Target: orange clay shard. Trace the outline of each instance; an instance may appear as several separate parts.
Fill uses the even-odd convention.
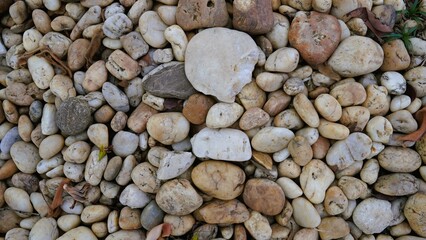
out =
[[[416,118],[420,125],[420,127],[415,131],[411,133],[404,136],[398,138],[398,140],[403,141],[417,141],[423,136],[426,131],[426,106],[425,106],[415,114],[415,118]]]
[[[49,205],[48,203],[48,217],[57,217],[61,214],[61,209],[59,208],[63,201],[62,196],[64,190],[75,200],[74,205],[77,201],[80,202],[85,202],[86,200],[86,196],[88,189],[89,191],[90,184],[86,183],[83,186],[75,187],[70,186],[71,180],[67,178],[63,180],[62,180],[60,184],[58,186],[53,200],[51,204]]]

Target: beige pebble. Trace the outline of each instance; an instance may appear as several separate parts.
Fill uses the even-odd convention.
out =
[[[321,119],[320,122],[320,126],[319,124],[318,130],[321,135],[322,136],[329,139],[338,140],[342,140],[348,137],[350,132],[350,130],[345,126],[341,124],[331,122]]]
[[[313,105],[309,100],[304,94],[299,93],[299,94],[295,96],[293,100],[293,104],[295,109],[299,115],[303,120],[303,121],[311,127],[318,127],[319,125],[319,117]]]
[[[295,109],[286,109],[275,116],[274,121],[274,126],[287,128],[292,130],[296,130],[300,129],[304,126],[304,122],[303,121]]]
[[[293,211],[293,215],[294,219],[298,225],[304,227],[309,228],[313,228],[317,227],[320,223],[321,219],[318,213],[313,205],[306,199],[302,197],[301,197],[294,199],[292,202]]]
[[[271,117],[275,117],[278,113],[282,111],[289,105],[291,101],[291,97],[286,94],[281,90],[277,90],[268,94],[268,98],[263,107],[263,110],[268,113]]]
[[[171,230],[172,228],[171,235],[174,236],[181,236],[189,232],[192,228],[195,223],[195,219],[192,215],[188,215],[180,216],[166,214],[164,218],[164,222],[167,223],[171,224]]]
[[[370,160],[366,161],[360,173],[360,177],[362,181],[366,182],[367,184],[371,184],[375,183],[378,177],[380,168],[379,161],[376,160],[378,159],[368,159]]]
[[[311,160],[307,165],[303,167],[301,172],[299,181],[304,194],[308,199],[311,202],[315,204],[321,203],[324,200],[326,191],[327,189],[334,180],[334,173],[323,161],[319,160]]]
[[[266,93],[257,85],[255,81],[251,81],[251,82],[244,86],[238,95],[237,94],[238,98],[245,109],[249,109],[253,107],[257,107],[262,108],[262,107],[265,103],[267,99],[266,97]]]
[[[254,107],[249,109],[243,113],[239,121],[239,125],[242,130],[249,130],[255,128],[260,127],[264,125],[268,122],[270,118],[268,114],[263,109]]]
[[[28,142],[31,140],[31,133],[34,128],[34,126],[30,119],[27,115],[22,115],[19,117],[18,124],[18,129],[19,135],[23,141]]]
[[[318,231],[321,238],[322,239],[326,240],[335,239],[347,236],[350,232],[350,229],[348,224],[343,218],[339,217],[327,217],[320,220],[322,221],[318,227]]]
[[[371,120],[367,123],[366,130],[366,131],[371,139],[374,141],[384,143],[388,143],[393,132],[393,128],[389,120],[381,116],[377,116],[370,119]]]
[[[242,115],[244,111],[244,108],[240,105],[236,103],[215,103],[209,110],[207,114],[206,121],[206,126],[210,128],[225,128],[229,127],[237,121]]]
[[[82,85],[86,92],[91,92],[96,91],[102,88],[103,83],[106,82],[108,73],[104,60],[100,60],[95,62],[87,69]]]
[[[331,122],[335,122],[339,120],[341,118],[342,114],[342,108],[337,100],[332,96],[328,94],[320,94],[315,100],[314,105],[316,109],[321,116],[327,120]]]
[[[280,89],[283,85],[285,81],[288,77],[284,74],[280,74],[267,72],[263,72],[256,76],[256,82],[258,86],[262,89],[267,92],[273,92]]]
[[[404,196],[413,194],[419,191],[419,183],[416,177],[410,174],[406,173],[394,173],[391,174],[380,176],[374,185],[374,189],[378,192],[390,196]]]
[[[326,192],[324,202],[324,206],[327,213],[331,215],[336,215],[340,214],[344,212],[348,206],[348,200],[347,198],[341,189],[337,186],[333,186],[326,190]]]
[[[288,147],[289,153],[290,153],[292,157],[294,162],[301,166],[305,166],[311,160],[313,156],[313,152],[307,139],[302,136],[296,136],[289,142]]]
[[[42,140],[40,144],[39,150],[39,154],[42,159],[48,159],[60,152],[64,145],[64,139],[62,135],[56,134],[55,135],[51,135]]]
[[[348,81],[342,83],[340,82],[335,86],[331,89],[330,94],[333,97],[339,102],[342,107],[346,107],[356,105],[360,105],[366,100],[367,94],[364,88],[361,84],[357,82]]]
[[[376,115],[382,116],[386,114],[389,110],[390,106],[390,97],[386,88],[382,86],[372,85],[370,85],[366,87],[367,97],[362,105],[363,106],[367,108],[372,116],[378,116]]]
[[[386,117],[389,121],[391,124],[393,129],[398,132],[405,133],[410,133],[415,131],[418,127],[418,125],[416,121],[410,112],[406,110],[399,110],[386,116]]]
[[[339,180],[337,184],[342,190],[346,196],[349,200],[354,200],[366,195],[369,192],[368,187],[366,183],[356,178],[347,176],[342,176]]]

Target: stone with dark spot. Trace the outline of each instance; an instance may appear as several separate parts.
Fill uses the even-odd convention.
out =
[[[186,77],[184,67],[184,63],[178,62],[170,62],[161,65],[156,68],[147,74],[143,79],[143,88],[148,92],[156,96],[165,98],[169,98],[186,99],[193,94],[197,92],[196,91]]]
[[[221,27],[225,26],[228,22],[229,16],[228,14],[225,0],[179,0],[176,12],[176,20],[178,25],[182,27],[183,30],[188,31],[200,28],[217,27]]]
[[[299,11],[296,15],[291,24],[288,36],[290,45],[297,49],[304,60],[311,65],[317,65],[325,62],[332,54],[339,44],[341,32],[339,23],[336,17],[323,13],[313,12],[307,12]]]
[[[273,12],[272,7],[272,1],[258,0],[253,0],[249,1],[245,0],[233,0],[233,28],[246,32],[250,34],[263,34],[267,33],[271,31],[274,24]]]
[[[266,215],[273,216],[279,214],[282,210],[284,206],[285,202],[285,196],[283,191],[281,187],[276,183],[270,180],[266,179],[251,179],[246,182],[246,185],[243,194],[244,203],[253,210],[261,213]]]
[[[74,97],[72,97],[62,102],[57,112],[56,116],[56,120],[58,127],[62,132],[63,134],[68,135],[75,135],[80,133],[86,130],[92,121],[92,118],[89,104],[84,100]]]

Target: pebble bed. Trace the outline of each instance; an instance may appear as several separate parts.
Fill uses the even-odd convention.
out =
[[[401,19],[399,12],[409,6],[402,0],[61,0],[0,0],[0,240],[100,239],[113,240],[138,239],[203,239],[266,240],[270,239],[415,240],[426,239],[426,137],[422,137],[426,127],[426,30],[422,29],[409,39],[410,48],[400,39],[383,42],[373,35],[371,25],[381,31],[403,24],[419,25],[411,19]],[[419,8],[426,12],[426,2],[422,1]]]

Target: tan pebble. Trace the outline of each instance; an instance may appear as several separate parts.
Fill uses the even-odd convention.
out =
[[[88,128],[87,133],[88,137],[92,143],[96,145],[99,148],[109,147],[109,138],[108,127],[104,124],[98,123],[100,124],[93,124]]]
[[[356,82],[344,82],[346,83],[336,85],[336,86],[331,89],[330,94],[332,96],[339,102],[342,107],[345,107],[355,105],[359,105],[363,103],[366,99],[367,95],[365,90],[364,88],[360,83]]]
[[[71,17],[67,16],[59,16],[55,18],[54,18],[51,23],[51,27],[54,31],[58,32],[72,30],[74,27],[76,23]]]
[[[239,124],[240,128],[243,130],[249,130],[253,128],[260,127],[264,125],[268,122],[270,118],[268,114],[263,110],[261,108],[253,107],[255,108],[251,108],[244,112],[240,119]]]
[[[328,94],[320,94],[315,100],[314,104],[319,114],[327,120],[333,122],[335,122],[339,120],[342,114],[342,109],[338,101],[332,96]]]
[[[188,215],[180,216],[170,215],[166,214],[164,218],[164,223],[168,223],[171,224],[171,235],[174,236],[181,236],[185,234],[190,231],[195,223],[195,219],[192,215]]]
[[[74,87],[72,79],[70,77],[63,75],[55,75],[52,79],[50,83],[50,89],[54,95],[58,97],[63,101],[71,97],[75,97],[76,95],[76,91]]]
[[[121,229],[128,230],[134,230],[140,228],[141,228],[141,218],[140,220],[141,210],[139,209],[133,209],[129,207],[125,206],[127,207],[122,208],[120,212],[119,221],[119,225]]]
[[[313,105],[309,100],[304,94],[299,93],[299,94],[295,96],[293,100],[293,104],[295,109],[299,115],[303,120],[303,121],[311,127],[318,127],[319,125],[319,117]]]
[[[366,183],[356,178],[347,176],[342,176],[339,180],[337,184],[340,189],[341,189],[349,200],[354,200],[359,198],[363,196],[367,193],[368,193],[368,187]]]
[[[402,222],[402,223],[395,225],[391,227],[390,226],[389,232],[392,236],[397,237],[410,234],[410,233],[412,230],[408,222]]]
[[[365,100],[365,102],[361,105],[367,108],[372,116],[382,116],[386,114],[389,110],[390,108],[390,103],[391,99],[385,86],[370,85],[366,87],[367,96]]]
[[[337,186],[331,186],[326,192],[324,203],[325,210],[326,210],[328,214],[332,215],[336,215],[340,214],[344,212],[348,206],[348,200],[341,189]]]
[[[417,122],[416,121],[410,112],[406,110],[400,110],[386,116],[386,117],[390,122],[394,131],[395,131],[408,134],[413,132],[417,130],[418,126]]]
[[[98,222],[93,224],[92,224],[91,228],[92,232],[97,236],[95,237],[102,238],[108,235],[107,224],[104,222]]]
[[[326,240],[335,239],[347,236],[350,232],[350,229],[348,224],[343,218],[339,217],[328,217],[322,219],[320,224],[318,227],[318,231],[321,238],[322,239]]]
[[[22,115],[19,117],[18,124],[18,129],[19,135],[23,141],[27,142],[31,141],[31,132],[33,131],[34,127],[34,126],[30,119],[27,115]]]
[[[321,219],[318,213],[313,205],[308,200],[303,197],[298,197],[300,198],[297,198],[292,201],[293,211],[293,216],[295,221],[299,226],[309,228],[313,228],[317,227],[320,223]]]
[[[149,118],[153,115],[157,113],[157,110],[154,109],[147,105],[141,102],[138,106],[132,113],[129,117],[127,122],[127,126],[133,131],[136,133],[141,133],[146,130],[146,125],[148,121]]]
[[[246,182],[243,194],[244,203],[249,207],[254,210],[264,214],[273,216],[281,212],[284,206],[285,202],[285,196],[283,191],[281,187],[276,183],[270,180],[266,179],[251,179]]]
[[[127,120],[127,116],[124,112],[118,111],[111,120],[110,126],[111,124],[111,129],[116,132],[117,132],[124,129],[126,126]]]
[[[354,106],[350,107],[347,107],[342,110],[342,115],[340,119],[340,123],[341,123],[347,127],[348,127],[351,132],[358,132],[363,131],[368,122],[370,118],[370,113],[368,109],[364,107],[360,106]]]
[[[406,173],[395,173],[391,174],[385,175],[379,177],[374,185],[374,189],[378,192],[390,196],[404,196],[413,194],[419,191],[419,183],[416,177],[410,174]]]
[[[296,178],[300,176],[301,172],[301,167],[291,159],[287,159],[278,164],[278,176],[281,177]]]
[[[249,212],[244,204],[235,199],[227,201],[219,200],[213,200],[209,202],[194,212],[194,215],[197,220],[205,222],[209,224],[231,224],[240,223],[244,222],[249,219]]]
[[[48,159],[52,157],[61,151],[64,145],[64,139],[62,135],[56,134],[55,135],[51,135],[45,138],[40,144],[39,150],[39,154],[42,159]]]
[[[324,201],[325,195],[327,189],[334,180],[335,177],[333,172],[323,161],[314,159],[310,161],[307,165],[303,167],[301,172],[299,182],[300,180],[300,185],[306,197],[311,203],[318,204]]]
[[[422,237],[426,237],[426,228],[424,222],[424,217],[423,217],[426,212],[426,194],[424,193],[418,193],[414,195],[409,197],[405,205],[404,210],[404,215],[405,215],[410,226],[413,230],[417,234]]]
[[[198,93],[191,95],[185,103],[182,111],[183,115],[187,118],[187,120],[193,124],[202,124],[205,122],[207,115],[209,109],[213,106],[215,102],[214,101],[211,97]]]
[[[141,68],[138,63],[134,60],[128,55],[122,51],[120,50],[115,50],[108,58],[108,60],[106,64],[106,67],[111,74],[121,80],[125,80],[127,81],[131,80],[137,76],[140,72]]]
[[[375,183],[378,177],[380,168],[379,161],[378,163],[377,159],[370,159],[366,161],[360,173],[360,177],[362,181],[366,182],[367,184],[371,184]]]
[[[103,105],[102,107],[97,110],[94,114],[94,118],[96,122],[101,123],[106,123],[110,122],[113,117],[115,113],[115,110],[111,107],[108,105]]]
[[[317,87],[313,90],[308,93],[309,98],[314,99],[315,99],[319,96],[323,94],[328,94],[330,90],[329,89],[329,88],[321,86]]]
[[[152,116],[148,119],[147,126],[148,133],[155,139],[160,142],[164,144],[172,144],[181,141],[187,137],[189,132],[189,123],[184,116],[180,113],[174,112],[175,113],[158,113]]]
[[[19,118],[19,114],[18,110],[15,105],[11,102],[7,100],[2,101],[2,105],[6,119],[9,122],[14,124],[18,124]]]
[[[278,113],[284,110],[289,105],[291,101],[291,97],[289,96],[281,90],[280,90],[273,92],[268,95],[268,99],[264,105],[263,110],[268,113],[271,117],[275,117]]]
[[[366,130],[367,133],[372,140],[373,141],[384,143],[388,143],[390,140],[391,136],[393,133],[393,128],[391,123],[385,118],[381,116],[378,116],[374,117],[367,123]]]
[[[281,74],[265,72],[263,72],[258,75],[257,74],[256,81],[257,85],[262,89],[267,92],[271,92],[279,90],[283,85],[285,81],[289,77],[285,74]]]
[[[41,125],[42,124],[38,124],[31,133],[31,141],[38,147],[39,147],[42,140],[48,136],[42,134]]]
[[[258,163],[259,164],[265,168],[269,170],[272,170],[273,163],[272,158],[268,154],[256,151],[252,151],[253,158],[254,162]]]
[[[103,60],[99,60],[94,63],[90,66],[86,72],[82,85],[86,92],[91,92],[96,91],[102,88],[103,83],[106,82],[108,73],[105,63]]]
[[[44,11],[39,9],[35,9],[32,13],[32,18],[37,29],[39,31],[43,34],[45,34],[52,31],[51,24],[51,20],[49,16]]]
[[[319,133],[325,138],[326,138],[334,140],[342,140],[348,137],[350,132],[350,130],[345,126],[341,124],[330,122],[326,120],[322,119],[321,118],[320,123],[318,129]]]
[[[328,139],[321,136],[319,136],[318,140],[313,144],[311,145],[313,153],[313,158],[318,159],[323,159],[326,155],[330,146],[330,142]]]
[[[250,214],[250,218],[246,221],[245,220],[244,225],[248,232],[256,239],[270,239],[272,234],[272,230],[268,221],[267,218],[260,213],[256,211],[252,211]]]
[[[237,96],[244,108],[247,109],[254,107],[257,107],[262,108],[266,101],[266,93],[257,85],[255,81],[251,81],[249,84],[245,85]]]
[[[410,61],[410,57],[406,48],[402,40],[400,39],[395,39],[395,40],[384,43],[382,46],[384,53],[384,60],[382,65],[380,69],[383,71],[397,71],[404,70],[409,67]]]
[[[301,166],[305,166],[312,158],[313,156],[313,152],[311,147],[307,140],[302,136],[297,136],[294,138],[289,142],[288,149],[295,163],[296,163]]]
[[[15,164],[13,160],[12,159],[8,159],[0,168],[0,180],[4,180],[10,177],[18,171],[18,169]],[[0,208],[2,204],[1,203],[2,200],[0,200]],[[0,186],[1,188],[1,184]]]

